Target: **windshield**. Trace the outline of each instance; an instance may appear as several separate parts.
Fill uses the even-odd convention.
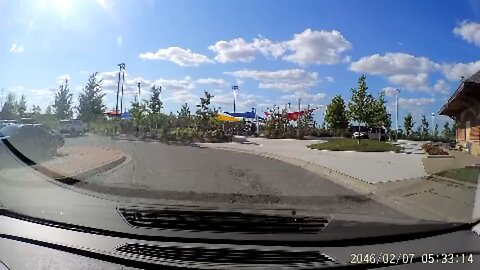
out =
[[[185,1],[36,0],[0,1],[0,33],[2,37],[0,48],[0,115],[1,123],[19,122],[31,127],[15,137],[18,127],[9,124],[0,129],[0,135],[13,137],[0,146],[0,206],[25,215],[112,230],[118,229],[101,210],[119,216],[119,207],[143,208],[149,205],[157,209],[170,206],[256,214],[268,209],[268,215],[291,215],[360,222],[371,221],[400,224],[470,222],[478,220],[480,212],[475,198],[480,167],[480,59],[478,55],[480,30],[479,5],[467,0],[438,4],[436,0],[410,1],[347,1]],[[19,179],[32,184],[12,184]],[[377,233],[390,234],[389,230],[381,229]]]

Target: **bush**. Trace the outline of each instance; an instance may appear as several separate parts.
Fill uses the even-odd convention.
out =
[[[439,146],[429,143],[425,144],[422,147],[423,150],[430,155],[448,155],[448,153],[440,148]]]

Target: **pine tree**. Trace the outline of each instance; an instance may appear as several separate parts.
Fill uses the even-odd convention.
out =
[[[102,79],[98,79],[98,73],[96,72],[90,76],[86,85],[83,89],[83,92],[79,94],[79,102],[78,111],[80,119],[86,122],[91,122],[103,116],[105,110],[105,106],[103,102],[103,98],[105,95],[102,88]]]
[[[0,118],[2,119],[9,120],[17,118],[17,108],[15,94],[13,93],[8,93],[7,97],[4,103],[0,112]]]
[[[26,102],[26,98],[22,93],[21,97],[16,106],[17,108],[18,115],[21,119],[22,118],[26,116],[27,107]]]
[[[55,113],[58,119],[64,119],[71,118],[73,114],[72,107],[72,100],[73,94],[71,94],[68,85],[68,80],[65,80],[64,84],[59,86],[58,90],[55,94],[55,99],[53,107],[55,108]]]

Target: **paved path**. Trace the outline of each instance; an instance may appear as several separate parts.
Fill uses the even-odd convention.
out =
[[[250,152],[264,154],[271,154],[298,159],[332,169],[342,173],[369,183],[375,183],[420,177],[425,176],[425,173],[422,162],[423,155],[414,155],[385,152],[379,153],[346,152],[332,151],[321,151],[307,148],[306,146],[310,144],[317,143],[323,141],[301,141],[290,139],[275,140],[259,138],[249,138],[250,144],[229,143],[209,144],[200,144],[207,147],[247,151]]]
[[[66,140],[66,146],[101,146],[120,150],[130,157],[130,162],[105,173],[83,179],[88,184],[81,184],[79,187],[120,196],[167,199],[236,204],[251,204],[276,205],[283,207],[304,207],[323,212],[362,215],[371,215],[383,217],[408,219],[408,216],[381,204],[364,195],[338,185],[327,178],[298,167],[276,160],[248,154],[214,149],[185,146],[166,145],[161,143],[153,143],[126,141],[114,141],[104,137],[90,136]]]

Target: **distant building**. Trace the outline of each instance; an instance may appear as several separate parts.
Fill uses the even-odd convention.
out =
[[[471,145],[470,152],[475,155],[480,155],[480,71],[468,78],[463,80],[458,88],[441,109],[439,113],[441,115],[445,115],[451,117],[456,123],[456,137],[457,143],[464,146],[467,145]]]

